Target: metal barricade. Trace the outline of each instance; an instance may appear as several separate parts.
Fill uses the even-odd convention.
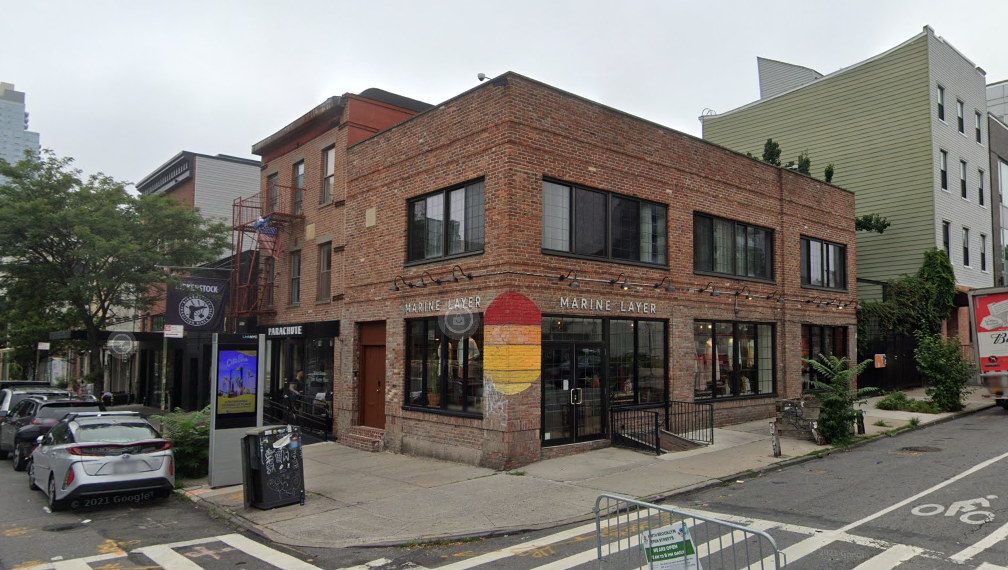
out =
[[[686,570],[773,569],[784,568],[787,559],[771,536],[759,530],[674,508],[641,502],[613,495],[603,494],[598,497],[594,510],[596,521],[597,556],[600,570],[630,570],[665,567],[682,568]]]

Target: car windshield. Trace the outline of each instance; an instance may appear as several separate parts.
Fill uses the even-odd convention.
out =
[[[108,443],[125,443],[152,439],[160,437],[150,425],[135,423],[133,424],[93,424],[83,425],[78,428],[75,439],[80,443],[93,443],[97,442]]]
[[[66,396],[67,392],[57,392],[42,391],[38,392],[33,392],[13,393],[11,396],[10,408],[13,408],[13,405],[22,400],[28,397],[43,395],[44,396],[57,396],[59,395]]]
[[[44,406],[37,412],[36,418],[43,419],[61,418],[72,412],[96,412],[101,411],[98,405],[90,402],[69,402]]]

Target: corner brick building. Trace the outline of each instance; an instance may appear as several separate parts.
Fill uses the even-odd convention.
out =
[[[330,380],[334,433],[345,444],[439,457],[502,469],[605,445],[642,413],[695,415],[710,408],[718,425],[770,417],[777,399],[798,397],[811,380],[800,359],[821,353],[851,356],[855,345],[854,196],[843,189],[767,164],[509,72],[434,107],[378,90],[333,98],[253,148],[263,159],[261,201],[281,237],[264,253],[260,300],[239,306],[238,313],[255,315],[270,339],[270,398],[276,399],[284,382],[297,368]],[[300,211],[267,203],[296,203],[302,192]],[[697,402],[696,409],[666,402]],[[325,387],[313,399],[327,401]]]

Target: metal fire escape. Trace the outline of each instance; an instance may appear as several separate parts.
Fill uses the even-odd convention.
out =
[[[233,213],[231,271],[231,317],[238,318],[274,313],[275,261],[282,252],[284,239],[292,235],[292,227],[298,222],[303,221],[304,188],[272,185],[265,191],[246,198],[236,198],[233,203]]]

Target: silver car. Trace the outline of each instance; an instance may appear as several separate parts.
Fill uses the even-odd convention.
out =
[[[29,486],[33,489],[40,489],[46,494],[50,509],[55,511],[69,506],[75,508],[143,501],[158,496],[168,496],[174,488],[174,460],[170,441],[163,438],[138,412],[88,412],[68,415],[45,435],[39,437],[28,463]]]

